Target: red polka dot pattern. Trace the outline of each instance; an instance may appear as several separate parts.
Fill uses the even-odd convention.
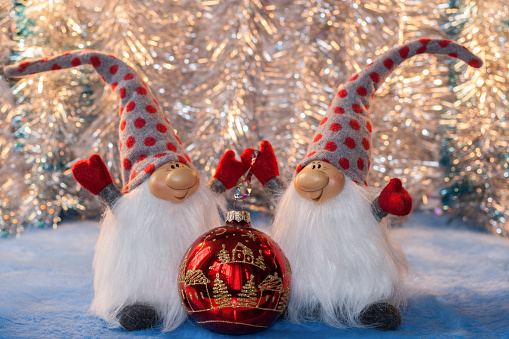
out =
[[[364,163],[363,159],[359,158],[357,161],[357,165],[358,169],[362,171],[364,168]]]
[[[124,159],[123,164],[123,168],[126,170],[130,170],[132,166],[131,161],[128,159]]]
[[[340,131],[342,128],[342,126],[338,123],[333,123],[332,125],[331,123],[330,129],[331,131],[336,132]]]
[[[170,143],[166,143],[168,144],[166,145],[168,150],[175,152],[176,152],[176,148],[174,144]]]
[[[373,72],[369,74],[370,79],[374,82],[377,83],[380,81],[380,77],[378,73],[374,72]]]
[[[30,62],[28,61],[23,61],[25,62],[21,62],[18,66],[18,71],[16,72],[20,73],[23,73],[30,64]]]
[[[139,129],[144,127],[146,125],[146,121],[142,118],[137,118],[134,122],[134,126]]]
[[[351,119],[349,125],[350,123],[350,127],[355,130],[359,130],[360,126],[357,120]]]
[[[344,158],[340,158],[342,159],[339,159],[339,163],[340,167],[344,170],[348,170],[350,168],[350,164],[348,159]]]
[[[101,65],[101,61],[100,61],[99,57],[95,56],[92,56],[90,59],[90,63],[96,68],[100,66]]]
[[[182,145],[182,141],[180,139],[176,134],[175,137],[179,143],[180,144]]]
[[[371,136],[373,132],[369,112],[371,100],[375,95],[376,90],[403,61],[420,53],[432,53],[449,55],[451,57],[459,58],[473,67],[478,67],[482,66],[482,61],[469,52],[465,52],[459,45],[449,40],[441,39],[428,39],[424,38],[392,49],[383,55],[378,57],[358,74],[353,74],[349,81],[340,86],[327,111],[316,130],[316,135],[307,150],[306,157],[300,165],[305,166],[311,161],[327,158],[333,164],[344,171],[346,175],[360,184],[364,182],[370,165],[369,161],[372,151]]]
[[[165,125],[161,124],[157,124],[156,128],[159,132],[164,133],[167,131],[167,127]]]
[[[470,67],[479,68],[481,64],[481,62],[480,61],[476,59],[473,59],[468,62],[468,65],[472,66]]]
[[[347,137],[344,142],[345,146],[346,146],[350,149],[354,149],[356,146],[356,144],[353,138],[349,137]]]
[[[443,41],[439,41],[438,44],[440,47],[445,48],[448,46],[451,41],[449,40],[441,40]]]
[[[365,87],[361,86],[360,85],[357,89],[357,93],[361,96],[365,96],[363,97],[367,96],[367,91]]]
[[[131,136],[131,137],[128,138],[126,142],[126,146],[130,149],[131,148],[135,145],[135,138]]]
[[[399,55],[404,59],[408,56],[409,52],[409,47],[407,46],[403,46],[399,51]]]
[[[138,87],[136,90],[137,94],[141,95],[145,95],[147,94],[147,90],[143,87]]]
[[[150,174],[154,172],[155,170],[155,165],[153,164],[148,165],[146,168],[145,166],[144,172],[148,174]]]
[[[334,112],[334,113],[339,114],[344,114],[345,112],[344,108],[342,107],[335,107]]]
[[[178,156],[178,160],[183,163],[187,163],[188,162],[186,158],[182,156]]]
[[[325,158],[338,167],[338,159],[348,159],[351,167],[345,174],[360,183],[364,181],[363,175],[369,165],[369,153],[371,149],[371,139],[369,134],[372,129],[369,119],[369,98],[373,97],[378,86],[401,62],[416,53],[428,53],[447,54],[451,57],[457,57],[474,67],[480,67],[482,62],[467,50],[449,40],[441,39],[422,39],[393,49],[375,60],[361,73],[352,75],[349,82],[340,87],[326,115],[321,121],[317,131],[321,136],[321,140],[311,144],[306,161]],[[141,164],[152,163],[157,168],[166,157],[158,158],[154,156],[165,152],[174,159],[179,154],[188,161],[177,137],[173,138],[173,131],[160,110],[157,103],[149,89],[130,67],[118,59],[92,51],[80,50],[52,58],[46,58],[32,63],[26,62],[14,67],[13,72],[40,72],[42,68],[46,71],[77,66],[88,63],[93,65],[101,78],[107,81],[115,92],[118,87],[121,104],[119,127],[120,137],[119,147],[124,149],[121,154],[123,167],[124,158],[133,161],[131,169],[122,171],[124,180],[136,170],[138,174],[129,185],[129,190],[139,185],[146,177],[142,167],[135,167],[134,160],[143,152],[149,157]],[[362,167],[357,159],[363,159]],[[156,143],[152,146],[146,146],[152,142]],[[355,146],[352,150],[348,145]]]
[[[147,155],[145,154],[141,154],[143,155],[140,155],[137,161],[137,163],[138,163],[146,159],[147,157]]]
[[[383,61],[384,66],[388,69],[392,69],[392,68],[394,64],[393,60],[389,58],[388,58]]]
[[[365,138],[363,138],[362,143],[363,146],[365,150],[369,150],[370,146],[369,141]]]
[[[331,141],[329,142],[327,142],[325,146],[325,150],[332,152],[334,152],[337,148],[337,146],[335,142]]]
[[[304,167],[300,164],[299,164],[296,169],[296,172],[299,173],[303,168]]]
[[[426,46],[423,46],[417,50],[416,53],[417,54],[421,54],[425,52],[427,48]]]
[[[155,145],[156,143],[156,139],[152,137],[147,137],[144,141],[145,146],[150,147]]]
[[[157,112],[156,108],[150,105],[147,105],[145,108],[145,110],[149,113],[153,114]]]
[[[360,114],[362,113],[362,109],[361,106],[357,104],[353,104],[352,107],[352,109],[355,113]]]
[[[126,106],[125,110],[127,111],[125,112],[130,112],[134,110],[136,106],[135,102],[134,101],[130,101]]]
[[[173,131],[170,127],[170,121],[157,109],[158,105],[150,90],[136,74],[133,70],[120,60],[91,50],[78,50],[80,51],[67,52],[55,57],[45,58],[31,62],[26,60],[13,68],[14,73],[22,75],[29,72],[34,73],[80,66],[84,64],[90,64],[96,69],[99,78],[107,83],[112,91],[116,91],[122,100],[119,109],[119,128],[120,138],[118,145],[121,155],[121,165],[125,191],[125,193],[137,186],[146,178],[145,167],[136,168],[142,164],[153,165],[154,169],[161,164],[156,161],[165,161],[167,155],[170,159],[177,159],[177,153],[181,153],[183,163],[192,161],[173,137]],[[151,171],[150,167],[146,167],[147,171]],[[129,86],[125,85],[129,81]]]

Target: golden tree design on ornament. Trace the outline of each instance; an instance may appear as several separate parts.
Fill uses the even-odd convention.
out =
[[[216,307],[220,308],[230,306],[232,302],[232,297],[230,293],[229,293],[226,285],[220,278],[219,273],[216,273],[216,278],[214,281],[213,292],[213,296]]]
[[[238,307],[256,307],[258,303],[258,292],[255,286],[254,281],[254,275],[251,275],[249,280],[243,286],[241,291],[238,295],[237,304]]]
[[[229,263],[230,262],[230,258],[229,253],[225,248],[225,244],[222,244],[222,249],[219,251],[218,256],[219,261],[223,264]]]

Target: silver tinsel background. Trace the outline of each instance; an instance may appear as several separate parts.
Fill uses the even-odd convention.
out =
[[[420,55],[403,64],[378,91],[372,106],[374,152],[369,184],[383,187],[391,177],[400,177],[415,199],[417,207],[434,213],[458,216],[476,226],[508,237],[509,191],[508,111],[509,7],[503,0],[477,1],[412,0],[346,1],[191,0],[187,1],[123,0],[40,0],[18,1],[0,0],[0,64],[9,64],[33,57],[49,56],[73,49],[91,48],[114,54],[135,66],[157,96],[205,180],[211,177],[222,153],[232,148],[237,154],[265,139],[273,143],[284,179],[290,179],[338,87],[379,55],[394,46],[421,37],[447,38],[462,43],[484,59],[486,65],[478,70],[470,69],[460,62],[443,57]],[[101,207],[95,198],[76,184],[70,171],[73,163],[94,153],[102,154],[118,183],[118,100],[89,67],[36,75],[9,84],[0,78],[0,226],[3,236],[18,234],[26,227],[55,227],[62,217],[99,216]],[[250,207],[254,209],[271,209],[266,196],[259,184],[255,184]]]

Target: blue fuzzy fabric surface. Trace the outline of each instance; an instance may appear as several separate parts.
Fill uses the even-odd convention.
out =
[[[409,260],[412,271],[407,280],[409,293],[408,306],[402,310],[402,325],[395,331],[386,332],[368,329],[354,329],[342,330],[311,322],[295,325],[283,319],[267,330],[244,338],[287,338],[388,337],[456,337],[509,338],[509,240],[491,235],[470,230],[458,223],[447,224],[447,218],[429,215],[413,214],[403,227],[393,230],[393,238],[401,245]],[[109,329],[105,322],[87,313],[93,294],[91,266],[94,246],[98,236],[98,223],[92,222],[63,223],[57,230],[33,230],[24,232],[19,239],[0,239],[0,338],[128,338],[132,337],[153,338],[173,337],[184,338],[226,338],[231,337],[210,332],[188,321],[171,333],[161,333],[159,328],[131,333],[118,329]],[[259,217],[252,225],[263,229],[267,221]]]

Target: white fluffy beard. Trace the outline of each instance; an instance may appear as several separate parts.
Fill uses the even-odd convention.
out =
[[[323,322],[335,327],[344,327],[343,322],[352,326],[361,326],[358,321],[359,314],[366,307],[376,302],[387,301],[399,307],[405,302],[404,279],[408,264],[404,255],[399,246],[389,239],[386,223],[378,223],[372,214],[370,206],[373,196],[368,190],[353,183],[350,179],[346,178],[345,188],[338,196],[319,205],[300,196],[292,185],[284,193],[276,211],[275,218],[271,231],[274,239],[282,248],[290,262],[292,271],[291,294],[287,312],[291,321],[313,320]]]
[[[112,211],[108,209],[102,221],[93,263],[95,296],[90,310],[114,326],[118,326],[117,313],[125,306],[135,303],[143,303],[153,306],[158,312],[163,321],[164,331],[169,331],[179,326],[186,318],[186,313],[180,301],[177,289],[179,263],[188,247],[203,233],[220,225],[221,221],[218,209],[224,210],[224,200],[202,185],[193,195],[183,202],[178,204],[158,199],[151,194],[147,181],[137,188],[119,199]]]

